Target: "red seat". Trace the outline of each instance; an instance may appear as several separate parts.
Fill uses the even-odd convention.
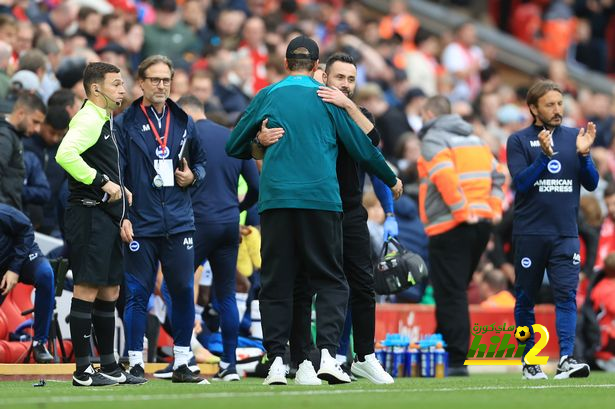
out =
[[[1,308],[0,311],[0,340],[4,340],[8,338],[9,331],[6,317]]]
[[[0,308],[4,313],[7,323],[9,332],[15,331],[16,327],[28,318],[21,315],[21,311],[14,303],[11,297],[7,297],[4,302],[0,307]]]
[[[9,363],[10,355],[10,350],[8,345],[8,341],[0,340],[0,363]]]
[[[21,312],[32,309],[33,307],[32,298],[33,286],[21,283],[19,283],[10,291],[8,298],[10,298],[20,311]],[[24,318],[32,318],[31,313]]]
[[[9,350],[8,353],[8,363],[21,363],[25,358],[30,345],[30,342],[7,342],[6,344]]]

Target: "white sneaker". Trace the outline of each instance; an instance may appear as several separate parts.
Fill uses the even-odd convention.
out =
[[[328,350],[322,348],[321,355],[321,359],[320,368],[317,374],[318,378],[325,380],[330,384],[350,383],[351,381],[350,377],[342,370],[339,364],[336,359],[329,354]]]
[[[540,365],[529,365],[524,363],[522,369],[522,379],[535,380],[544,380],[548,379],[547,375],[541,369]]]
[[[394,379],[382,367],[380,363],[376,358],[374,353],[364,356],[365,360],[362,362],[356,360],[352,363],[351,370],[352,374],[358,377],[362,377],[367,379],[374,384],[394,384]]]
[[[319,379],[313,366],[311,360],[305,359],[299,366],[295,376],[295,383],[298,385],[321,385],[322,383],[321,379]]]
[[[583,363],[579,363],[571,356],[562,356],[560,360],[557,368],[557,372],[554,379],[583,378],[588,377],[590,373],[590,369],[589,365]]]
[[[282,357],[276,357],[272,363],[269,369],[268,375],[263,384],[266,385],[287,385],[287,378],[286,380],[287,369],[283,362]]]

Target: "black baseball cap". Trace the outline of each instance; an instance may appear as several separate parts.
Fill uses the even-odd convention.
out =
[[[302,36],[295,37],[288,45],[286,52],[286,59],[309,59],[315,61],[319,59],[319,48],[315,41],[306,36],[300,35]],[[308,52],[308,56],[303,53],[295,54],[295,51],[300,48],[305,48]]]

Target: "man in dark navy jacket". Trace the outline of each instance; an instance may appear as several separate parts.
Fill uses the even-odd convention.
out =
[[[174,338],[174,363],[173,382],[207,383],[207,381],[193,374],[187,366],[191,356],[190,343],[194,321],[194,307],[193,272],[194,249],[193,234],[195,229],[190,190],[201,183],[205,176],[205,154],[194,137],[195,127],[191,118],[169,98],[170,84],[173,77],[173,65],[166,56],[156,55],[143,60],[138,69],[138,81],[144,96],[136,100],[117,120],[120,149],[125,175],[125,185],[134,195],[134,201],[127,220],[122,225],[122,239],[128,244],[125,259],[126,305],[124,315],[124,322],[131,372],[134,376],[143,376],[144,368],[142,353],[148,301],[153,290],[159,262],[174,305],[171,320]]]
[[[515,318],[517,326],[531,326],[535,324],[534,305],[546,269],[553,292],[556,311],[556,324],[560,350],[560,358],[555,379],[589,376],[589,365],[576,362],[573,356],[577,314],[575,297],[580,269],[580,256],[577,221],[579,204],[580,185],[591,192],[597,187],[599,177],[590,155],[590,149],[596,134],[595,124],[589,122],[586,131],[562,126],[563,112],[563,95],[558,85],[551,81],[539,81],[528,90],[527,103],[534,119],[532,125],[511,135],[507,142],[507,161],[516,194],[513,225],[513,238],[515,273],[515,291],[516,295]],[[539,366],[524,360],[522,376],[526,379],[548,379]],[[525,355],[534,345],[533,332],[526,344]]]
[[[230,138],[230,130],[211,121],[206,118],[203,105],[196,97],[189,95],[181,98],[177,103],[195,120],[196,136],[208,156],[208,174],[205,182],[191,191],[196,227],[196,232],[194,237],[195,251],[194,265],[195,269],[205,260],[209,261],[213,274],[213,284],[214,306],[219,315],[223,346],[223,354],[219,372],[214,376],[213,380],[234,381],[240,380],[235,366],[237,341],[239,330],[239,318],[235,295],[238,246],[239,248],[239,213],[257,203],[259,176],[255,161],[236,159],[226,155],[225,146]],[[240,204],[238,198],[238,182],[241,174],[249,185],[246,195]]]
[[[35,286],[33,351],[36,362],[43,363],[52,363],[53,358],[45,346],[48,336],[54,305],[54,274],[49,262],[43,255],[38,246],[34,241],[34,230],[30,221],[22,212],[8,205],[0,204],[0,278],[0,306],[5,298],[18,282],[20,282]]]

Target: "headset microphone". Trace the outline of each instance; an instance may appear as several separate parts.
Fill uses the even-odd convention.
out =
[[[107,95],[103,92],[98,89],[96,91],[103,95],[103,96],[106,100],[110,100],[114,102],[118,108],[121,104],[121,103],[115,100],[114,100]]]

